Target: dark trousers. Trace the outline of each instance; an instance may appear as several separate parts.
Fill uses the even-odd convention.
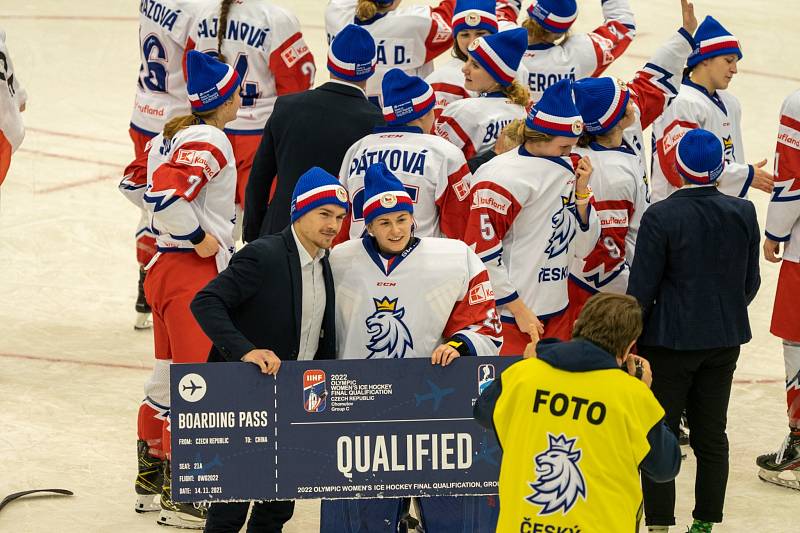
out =
[[[665,422],[677,436],[682,412],[686,409],[688,426],[690,431],[690,444],[697,461],[693,518],[704,521],[721,523],[729,468],[729,447],[726,433],[727,413],[733,376],[741,347],[685,351],[673,350],[661,347],[639,346],[639,353],[649,360],[653,374],[652,391],[666,412]],[[643,474],[642,479],[646,520],[646,525],[675,525],[675,482],[656,483]]]
[[[281,533],[285,523],[291,519],[294,509],[295,501],[274,501],[268,502],[254,503],[251,515],[247,525],[246,533]],[[248,501],[241,503],[218,503],[210,505],[204,530],[205,533],[238,533],[245,523],[250,504]]]

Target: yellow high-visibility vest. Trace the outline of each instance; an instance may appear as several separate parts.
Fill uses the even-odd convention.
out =
[[[664,411],[647,386],[639,380],[616,368],[578,372],[561,370],[537,359],[529,359],[513,365],[502,373],[502,392],[496,404],[493,419],[503,452],[499,483],[500,513],[497,531],[503,533],[634,533],[641,517],[642,496],[638,466],[650,449],[646,434],[664,415]]]

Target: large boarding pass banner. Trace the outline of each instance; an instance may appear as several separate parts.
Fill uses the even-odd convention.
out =
[[[283,362],[277,377],[263,375],[255,365],[247,363],[171,365],[172,492],[175,500],[184,502],[313,498],[345,498],[496,494],[501,452],[492,432],[485,430],[472,419],[472,407],[483,388],[518,358],[496,357],[461,357],[447,367],[433,366],[428,359]]]

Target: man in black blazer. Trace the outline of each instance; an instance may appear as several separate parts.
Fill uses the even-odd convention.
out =
[[[644,329],[639,341],[639,353],[650,361],[653,374],[652,391],[665,409],[667,425],[677,434],[682,411],[686,410],[692,448],[697,460],[693,531],[709,531],[712,523],[721,522],[728,472],[727,410],[734,372],[741,345],[752,339],[747,309],[760,287],[759,262],[759,232],[755,209],[750,201],[721,194],[715,185],[724,165],[722,142],[707,130],[692,130],[681,139],[677,147],[677,169],[686,184],[667,198],[651,206],[643,215],[627,292],[636,297],[643,309]],[[674,524],[675,482],[656,483],[643,474],[644,501],[647,526],[664,528]]]
[[[242,361],[256,363],[264,374],[277,374],[282,360],[334,359],[336,347],[334,320],[335,304],[332,275],[326,252],[340,228],[348,207],[348,196],[336,178],[316,166],[299,178],[291,203],[291,224],[281,232],[255,240],[233,256],[230,265],[196,295],[190,307],[198,323],[213,343],[209,362]],[[278,533],[293,514],[294,501],[255,503],[247,530],[263,533]],[[238,532],[245,522],[249,507],[248,503],[212,504],[208,512],[205,531],[209,533]]]
[[[261,236],[281,231],[289,222],[290,198],[298,177],[311,166],[318,166],[334,175],[338,174],[345,152],[357,141],[373,131],[374,126],[383,124],[382,114],[378,108],[367,100],[365,91],[366,81],[374,72],[376,53],[374,41],[366,29],[350,24],[338,34],[331,45],[327,64],[332,80],[313,90],[279,97],[265,128],[261,143],[254,159],[246,190],[243,226],[243,240],[250,242]],[[277,182],[274,194],[270,201],[269,195],[275,178]]]

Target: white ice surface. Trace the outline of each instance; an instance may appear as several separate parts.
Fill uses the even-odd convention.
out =
[[[137,515],[132,511],[135,464],[136,415],[152,354],[151,333],[132,331],[137,272],[132,235],[139,214],[115,189],[122,170],[133,156],[127,132],[138,68],[136,1],[112,0],[2,2],[0,17],[19,78],[28,91],[27,134],[0,194],[0,390],[0,497],[24,489],[58,487],[74,490],[75,497],[20,500],[0,511],[0,532],[105,532],[166,531],[155,525],[155,515]],[[754,340],[743,349],[728,417],[732,462],[724,524],[714,529],[721,532],[796,532],[800,493],[761,483],[757,478],[754,457],[777,447],[786,430],[782,356],[779,341],[768,332],[778,268],[762,262],[762,290],[750,309]],[[782,99],[800,85],[797,3],[787,0],[697,0],[698,15],[713,14],[743,42],[744,58],[730,89],[742,100],[747,161],[773,157],[777,127],[777,115]],[[679,0],[632,0],[640,33],[627,53],[609,72],[626,80],[680,23]],[[298,14],[318,65],[317,83],[326,79],[322,0],[281,1]],[[678,480],[678,524],[690,523],[694,460],[688,459]],[[287,533],[315,531],[318,523],[318,503],[300,502]],[[577,31],[593,28],[600,19],[599,2],[583,0]],[[763,226],[768,196],[757,191],[752,194]]]

